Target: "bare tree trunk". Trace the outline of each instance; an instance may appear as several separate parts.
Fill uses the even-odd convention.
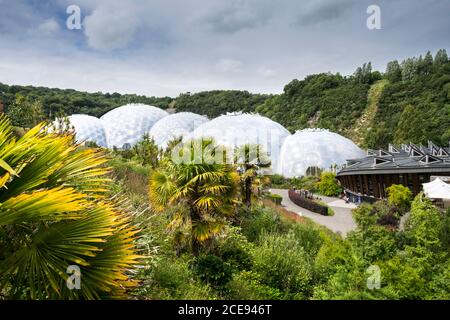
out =
[[[251,177],[246,177],[244,184],[245,200],[245,205],[248,207],[252,206],[251,205],[252,185],[252,181]]]

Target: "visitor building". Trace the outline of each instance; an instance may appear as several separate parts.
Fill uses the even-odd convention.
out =
[[[448,180],[444,177],[450,177],[450,147],[440,147],[429,141],[428,146],[416,145],[411,143],[399,146],[389,145],[388,150],[368,150],[366,156],[362,158],[349,160],[337,174],[337,178],[343,187],[348,198],[353,202],[373,202],[379,199],[387,197],[386,188],[394,184],[400,184],[409,188],[415,195],[422,191],[422,184],[430,182],[431,177],[443,177],[443,180]]]

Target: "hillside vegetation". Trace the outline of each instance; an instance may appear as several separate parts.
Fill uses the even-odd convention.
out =
[[[0,98],[14,125],[30,127],[42,119],[61,114],[86,113],[97,117],[118,106],[133,102],[147,103],[164,109],[174,108],[178,111],[189,111],[213,117],[233,111],[257,112],[279,122],[291,131],[311,127],[320,127],[332,130],[350,138],[363,147],[373,148],[386,147],[389,142],[401,143],[405,142],[422,143],[432,140],[436,143],[446,145],[450,139],[450,63],[445,50],[439,50],[434,56],[429,52],[423,57],[405,59],[400,64],[397,60],[389,62],[384,73],[373,71],[370,62],[356,69],[355,73],[350,76],[328,73],[310,75],[301,80],[295,79],[286,85],[282,94],[276,95],[253,94],[246,91],[222,90],[194,93],[183,93],[176,98],[166,97],[148,97],[129,94],[123,95],[116,93],[90,93],[49,88],[0,84]],[[27,115],[29,109],[34,115]]]

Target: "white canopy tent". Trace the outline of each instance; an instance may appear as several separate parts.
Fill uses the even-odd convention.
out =
[[[445,183],[445,182],[438,178],[436,178],[436,179],[428,183],[424,183],[423,185],[423,189],[426,196],[431,199],[442,199],[446,208],[449,205],[450,201],[450,184]]]

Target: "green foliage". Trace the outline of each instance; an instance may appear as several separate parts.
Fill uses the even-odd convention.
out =
[[[284,294],[280,289],[269,286],[265,284],[264,285],[263,276],[253,271],[242,271],[242,272],[235,274],[233,278],[227,285],[227,298],[233,300],[279,300],[283,299]]]
[[[148,165],[154,169],[158,164],[158,156],[160,155],[160,151],[152,138],[150,138],[148,134],[145,134],[142,139],[131,148],[132,153],[131,154],[132,159],[139,161],[144,166]]]
[[[13,102],[7,107],[6,112],[11,121],[12,125],[24,128],[29,128],[35,126],[44,120],[43,108],[43,104],[41,100],[35,99],[30,98],[20,94],[16,94]]]
[[[220,90],[192,94],[188,93],[182,94],[176,98],[164,97],[159,98],[131,95],[92,93],[27,86],[10,86],[0,83],[0,99],[4,102],[6,110],[13,106],[17,94],[24,96],[30,101],[42,101],[42,110],[46,118],[52,119],[59,114],[83,113],[99,117],[110,110],[127,103],[145,103],[165,109],[171,107],[179,111],[189,111],[214,117],[233,111],[257,112],[278,122],[292,131],[309,127],[320,127],[329,129],[351,138],[359,144],[372,149],[385,147],[392,142],[399,143],[403,142],[426,143],[429,139],[436,143],[446,145],[450,136],[450,64],[446,51],[442,49],[436,52],[434,59],[430,52],[417,58],[408,58],[401,62],[393,61],[388,63],[384,77],[388,83],[382,88],[382,92],[375,106],[371,108],[368,94],[370,89],[381,76],[379,72],[373,72],[371,64],[367,62],[351,76],[344,77],[339,74],[324,73],[307,76],[303,81],[295,79],[286,85],[282,94],[274,95],[252,94],[246,91]],[[368,110],[374,113],[368,120],[365,115]],[[20,121],[22,117],[13,117]],[[361,125],[363,130],[358,130]]]
[[[242,210],[240,214],[240,225],[242,229],[242,233],[246,236],[248,240],[252,242],[256,242],[259,238],[260,234],[264,232],[281,232],[286,229],[286,228],[278,214],[272,210],[262,207],[257,207],[250,210]]]
[[[230,165],[198,161],[198,153],[205,154],[211,149],[213,153],[224,151],[210,140],[190,141],[183,145],[181,152],[185,158],[182,163],[177,163],[171,158],[165,158],[161,166],[151,173],[149,187],[149,198],[154,210],[162,212],[169,206],[183,205],[174,214],[170,223],[169,228],[174,231],[187,226],[190,230],[191,243],[194,253],[198,254],[201,247],[205,242],[218,234],[226,226],[226,219],[232,216],[235,212],[236,174]],[[197,152],[199,147],[202,152]]]
[[[362,114],[366,104],[369,85],[356,82],[353,78],[345,78],[338,74],[318,74],[309,76],[302,80],[294,80],[285,86],[284,93],[278,96],[268,99],[262,104],[257,107],[256,111],[280,123],[292,131],[299,129],[310,127],[323,127],[341,133],[345,133],[347,129],[351,127],[356,119]]]
[[[263,233],[260,238],[258,249],[254,251],[254,270],[258,273],[262,275],[263,283],[273,288],[279,289],[284,295],[284,299],[304,299],[308,294],[310,289],[310,284],[312,277],[312,266],[308,260],[307,255],[300,242],[292,232],[285,235],[280,235],[268,233]]]
[[[413,263],[413,265],[419,268],[429,268],[441,258],[439,255],[445,247],[444,248],[441,239],[442,231],[445,227],[443,216],[436,207],[432,205],[431,201],[425,198],[422,193],[417,195],[411,206],[411,212],[405,226],[405,233],[410,242],[405,249],[411,256]]]
[[[286,184],[286,180],[288,180],[281,175],[277,174],[274,174],[270,176],[271,184],[271,186],[275,188],[279,186],[284,186]]]
[[[268,194],[267,197],[269,199],[275,203],[275,204],[280,205],[281,205],[282,199],[282,197],[280,195],[276,194]]]
[[[17,94],[28,98],[32,100],[38,100],[42,101],[44,115],[49,119],[53,119],[60,114],[87,114],[98,117],[113,109],[128,103],[142,103],[155,106],[163,109],[167,109],[173,98],[167,97],[149,97],[132,94],[106,93],[104,94],[99,92],[93,93],[82,92],[71,89],[61,89],[40,87],[12,85],[10,86],[0,83],[0,98],[4,103],[7,110],[12,105]]]
[[[217,288],[222,288],[231,280],[232,276],[232,268],[229,263],[225,262],[219,257],[212,255],[203,255],[198,257],[196,262],[195,269],[196,273],[202,281],[208,283]]]
[[[342,189],[338,183],[337,179],[335,174],[331,172],[322,172],[321,177],[320,175],[320,180],[317,184],[317,185],[316,189],[318,193],[327,196],[336,196],[341,194],[342,193]]]
[[[137,284],[128,277],[128,273],[138,262],[138,256],[135,244],[137,229],[133,226],[131,217],[122,206],[127,203],[119,197],[114,200],[108,198],[112,187],[106,175],[111,171],[104,165],[107,161],[106,155],[98,149],[82,148],[74,143],[74,137],[70,135],[48,134],[42,124],[27,131],[24,136],[18,139],[12,135],[12,128],[7,118],[0,115],[0,292],[8,298],[22,299],[98,299],[103,297],[118,298],[126,297],[126,289]],[[80,290],[69,290],[65,283],[68,276],[66,269],[72,265],[78,265],[82,274],[82,285]]]
[[[186,111],[194,112],[199,114],[206,115],[211,118],[219,116],[228,112],[240,111],[247,112],[252,112],[255,110],[256,106],[261,104],[271,96],[267,95],[257,94],[252,94],[246,91],[220,90],[203,92],[192,94],[182,94],[176,98],[175,108],[179,111],[177,112]]]
[[[248,241],[248,239],[241,233],[241,229],[236,227],[231,227],[226,230],[223,236],[219,237],[216,244],[217,248],[213,252],[224,261],[230,265],[234,272],[238,271],[251,269],[253,263],[251,254],[253,249],[254,249],[254,245]]]
[[[260,145],[250,144],[246,144],[235,148],[233,152],[233,162],[237,167],[237,169],[240,174],[241,186],[243,197],[243,203],[249,208],[251,205],[252,194],[256,193],[254,189],[258,187],[255,183],[256,179],[260,174],[260,169],[269,167],[271,163],[270,158],[265,150]]]
[[[199,279],[193,271],[191,267],[192,263],[192,259],[187,256],[175,257],[158,256],[150,263],[146,265],[144,269],[141,269],[136,278],[142,281],[141,286],[133,293],[140,298],[155,300],[165,299],[174,300],[180,299],[185,300],[216,299],[217,297],[210,286]]]
[[[377,112],[373,120],[375,126],[366,134],[365,145],[370,148],[387,147],[387,144],[392,142],[399,143],[407,142],[424,143],[431,140],[438,144],[446,145],[448,141],[447,131],[450,124],[450,96],[448,92],[450,80],[450,63],[444,50],[439,50],[433,62],[429,53],[423,58],[407,59],[401,63],[402,80],[398,80],[398,72],[396,68],[394,79],[384,89],[379,100]],[[385,75],[390,78],[392,74]]]
[[[386,189],[386,190],[388,194],[388,203],[393,206],[395,206],[402,210],[404,212],[405,212],[409,210],[412,199],[412,193],[410,189],[402,185],[396,185],[394,184],[387,188]]]

